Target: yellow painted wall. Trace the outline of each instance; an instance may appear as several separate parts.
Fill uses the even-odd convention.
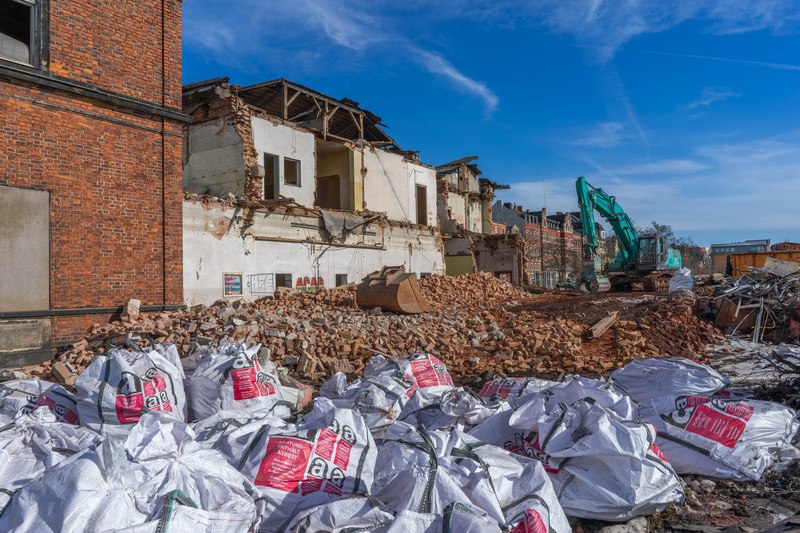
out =
[[[446,274],[450,276],[456,276],[461,274],[472,273],[473,271],[473,259],[471,255],[467,256],[449,256],[445,258],[446,270]]]
[[[353,151],[342,146],[343,149],[323,154],[317,153],[317,176],[321,177],[337,175],[341,178],[341,199],[348,204],[341,207],[347,209],[360,209],[360,203],[356,204],[353,203],[353,190],[361,187],[360,185],[354,186],[352,178],[354,176],[353,165]],[[356,176],[360,179],[360,173]]]

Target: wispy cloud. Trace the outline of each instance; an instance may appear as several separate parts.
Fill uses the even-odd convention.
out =
[[[629,50],[633,52],[673,57],[717,61],[762,67],[779,70],[800,71],[800,65],[751,60],[738,58],[728,58],[724,57],[690,54],[666,52],[647,50]]]
[[[698,20],[706,23],[708,32],[719,35],[726,35],[765,30],[777,33],[787,33],[796,29],[800,23],[800,13],[795,0],[695,0],[690,2],[620,0],[543,0],[532,4],[528,11],[531,16],[538,16],[542,23],[554,31],[573,36],[579,44],[587,45],[597,50],[597,59],[604,63],[611,59],[623,45],[638,35],[662,32],[689,20]]]
[[[715,103],[740,96],[740,94],[728,89],[721,88],[705,87],[702,92],[699,98],[684,107],[689,110],[693,110],[702,107],[708,107]]]
[[[610,121],[608,122],[598,122],[593,130],[586,136],[578,139],[570,143],[576,146],[584,146],[596,148],[610,148],[616,146],[621,140],[631,136],[624,133],[624,123]]]
[[[389,40],[391,36],[381,33],[380,18],[369,15],[363,11],[350,9],[336,2],[322,2],[315,0],[302,0],[298,6],[306,9],[312,25],[320,27],[336,44],[352,50],[361,50],[374,43]]]
[[[491,114],[495,111],[499,103],[499,99],[496,94],[492,91],[483,83],[475,80],[465,75],[455,67],[446,59],[438,54],[434,53],[411,46],[411,48],[424,66],[429,72],[447,79],[460,89],[464,91],[475,95],[483,100],[487,113]]]
[[[706,164],[697,161],[686,159],[662,159],[652,162],[635,165],[630,165],[608,170],[607,171],[610,175],[629,176],[637,176],[658,174],[663,175],[682,174],[702,171],[711,168]]]
[[[398,22],[403,18],[392,19],[394,7],[380,0],[369,2],[362,0],[301,0],[291,3],[277,1],[247,0],[225,3],[224,9],[211,0],[195,0],[186,10],[187,42],[206,51],[211,51],[227,63],[249,61],[252,69],[261,65],[286,63],[295,69],[299,59],[310,69],[330,68],[331,57],[341,57],[342,53],[336,48],[344,49],[347,54],[358,54],[359,62],[348,56],[345,64],[381,63],[389,52],[396,61],[409,60],[431,74],[446,80],[455,88],[478,99],[488,114],[492,114],[499,106],[499,97],[485,83],[477,80],[455,65],[453,60],[432,49],[418,44],[416,36],[407,35]],[[436,14],[428,9],[419,19],[431,20]],[[423,11],[423,6],[416,6],[412,4],[409,9]]]
[[[765,237],[775,234],[777,238],[800,238],[800,220],[793,215],[796,211],[796,199],[800,197],[800,131],[791,131],[775,137],[754,139],[732,143],[710,143],[696,148],[691,159],[664,159],[652,162],[615,168],[585,159],[586,164],[595,167],[595,173],[586,175],[588,181],[614,195],[631,217],[644,226],[652,220],[671,225],[683,235],[693,235],[699,243],[722,233],[741,231],[743,236],[763,232]],[[499,196],[538,210],[546,193],[549,210],[574,210],[576,203],[573,191],[574,177],[557,177],[550,180],[541,179],[512,183],[511,191],[502,191]],[[580,169],[574,174],[584,173],[586,169]],[[743,218],[742,213],[753,214]]]

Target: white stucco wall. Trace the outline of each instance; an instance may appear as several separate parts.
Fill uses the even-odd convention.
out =
[[[406,162],[407,171],[410,184],[408,199],[410,221],[418,224],[422,222],[417,220],[416,201],[416,185],[425,186],[426,190],[427,225],[434,226],[438,226],[437,213],[437,204],[436,173],[435,169],[415,164],[410,162]]]
[[[310,207],[314,206],[314,194],[316,185],[315,166],[315,139],[314,134],[273,122],[265,118],[252,117],[251,121],[252,125],[254,146],[259,155],[259,165],[263,167],[265,153],[280,157],[276,188],[276,193],[294,199],[298,204]],[[285,184],[284,169],[284,157],[300,161],[301,171],[301,182],[300,187]]]
[[[444,274],[444,264],[440,234],[435,228],[384,226],[374,224],[367,225],[364,233],[355,235],[342,246],[328,246],[323,240],[318,217],[257,211],[243,236],[241,218],[243,212],[220,206],[207,206],[187,199],[183,205],[184,296],[187,305],[208,304],[223,298],[223,277],[225,273],[242,274],[242,297],[252,299],[271,294],[269,279],[275,274],[292,274],[293,284],[300,278],[322,277],[326,286],[334,286],[337,274],[346,274],[348,282],[358,282],[368,274],[385,266],[404,265],[408,271],[418,273]],[[302,242],[277,242],[275,238]]]
[[[408,162],[403,156],[377,149],[365,149],[363,159],[364,167],[366,171],[364,178],[364,199],[367,209],[385,213],[390,220],[417,223],[416,206],[416,184],[427,187],[427,197],[428,225],[437,226],[436,174],[434,169]]]

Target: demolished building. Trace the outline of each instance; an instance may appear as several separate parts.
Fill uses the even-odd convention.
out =
[[[184,86],[183,109],[193,120],[184,133],[184,289],[187,305],[210,303],[224,297],[256,298],[273,294],[278,286],[306,289],[354,282],[386,265],[400,265],[422,277],[445,272],[437,214],[435,169],[421,162],[415,152],[402,150],[382,128],[381,118],[348,99],[336,99],[283,78],[242,88],[228,83],[227,77]]]
[[[487,272],[516,285],[523,283],[524,249],[520,235],[506,232],[492,221],[492,204],[496,190],[509,188],[481,176],[481,172],[476,163],[478,156],[469,156],[436,167],[437,179],[437,203],[445,257],[446,271],[449,276],[475,272]]]

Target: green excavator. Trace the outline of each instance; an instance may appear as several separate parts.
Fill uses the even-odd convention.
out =
[[[639,234],[627,214],[611,195],[587,183],[583,176],[576,181],[576,188],[580,210],[584,238],[583,247],[583,270],[579,288],[592,292],[632,290],[634,283],[643,283],[645,291],[656,291],[668,288],[670,278],[674,272],[683,266],[680,251],[670,247],[665,236],[656,234]],[[598,253],[599,242],[594,215],[595,209],[611,225],[619,241],[619,250],[613,261],[609,262],[604,273]]]

